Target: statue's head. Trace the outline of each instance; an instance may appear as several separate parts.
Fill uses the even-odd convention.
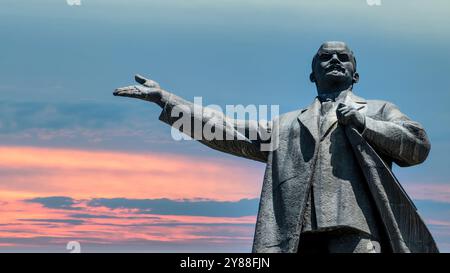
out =
[[[315,83],[318,89],[326,89],[335,86],[351,86],[359,80],[359,76],[356,70],[356,60],[351,49],[343,42],[335,41],[330,41],[322,44],[313,59],[312,64],[312,72],[310,76],[310,80]]]

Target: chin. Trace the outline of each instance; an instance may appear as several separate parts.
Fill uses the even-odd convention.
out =
[[[340,82],[347,82],[349,79],[347,75],[339,73],[340,74],[329,74],[325,75],[324,79],[325,81]]]

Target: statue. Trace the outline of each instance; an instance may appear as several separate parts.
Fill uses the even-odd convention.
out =
[[[315,83],[318,95],[308,107],[282,115],[267,123],[231,119],[216,110],[205,107],[199,112],[193,111],[193,104],[161,88],[156,82],[138,75],[134,78],[140,84],[116,89],[114,95],[141,99],[158,104],[163,109],[159,119],[173,127],[181,115],[199,121],[203,124],[212,123],[216,131],[235,136],[244,131],[246,135],[233,139],[210,140],[196,136],[197,140],[214,149],[246,158],[265,162],[266,166],[253,244],[253,252],[303,253],[378,253],[383,252],[406,253],[412,252],[435,253],[438,249],[431,235],[412,202],[391,171],[392,163],[404,167],[422,163],[428,156],[430,145],[427,135],[421,125],[404,115],[394,104],[380,100],[366,100],[353,93],[353,85],[359,81],[354,54],[344,42],[332,42],[323,43],[313,59],[310,80]],[[261,136],[270,134],[270,141],[277,140],[276,148],[268,151],[261,149],[261,144],[268,142]],[[194,137],[194,130],[179,127],[183,133]],[[251,139],[246,137],[252,132],[258,137]],[[171,113],[176,109],[178,114]]]

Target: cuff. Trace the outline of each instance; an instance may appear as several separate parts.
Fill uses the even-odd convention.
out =
[[[169,122],[170,118],[169,114],[170,110],[168,106],[169,106],[169,103],[172,99],[173,94],[169,92],[163,91],[162,93],[161,100],[163,107],[162,105],[162,110],[160,114],[159,119],[160,120],[167,123]]]

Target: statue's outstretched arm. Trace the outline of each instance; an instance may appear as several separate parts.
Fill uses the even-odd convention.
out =
[[[159,119],[189,136],[208,146],[217,150],[238,156],[259,161],[266,162],[268,153],[262,149],[262,143],[267,145],[270,141],[271,122],[260,122],[249,120],[237,120],[226,117],[222,112],[211,108],[198,106],[172,93],[162,89],[157,82],[145,78],[137,74],[134,79],[141,85],[136,85],[119,88],[114,91],[114,95],[141,99],[155,103],[161,107],[162,111]],[[205,131],[211,133],[205,135]],[[201,126],[194,126],[197,124]]]

